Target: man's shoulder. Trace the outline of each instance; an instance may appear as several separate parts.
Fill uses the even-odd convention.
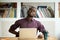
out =
[[[33,19],[36,23],[40,23],[41,22],[35,19]]]
[[[25,18],[21,18],[23,19],[18,19],[17,22],[21,22],[25,20]]]

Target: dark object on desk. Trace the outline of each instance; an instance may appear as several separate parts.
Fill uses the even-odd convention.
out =
[[[44,31],[43,33],[44,35],[44,40],[48,40],[48,31]]]

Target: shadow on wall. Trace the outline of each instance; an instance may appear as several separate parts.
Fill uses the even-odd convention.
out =
[[[58,40],[60,40],[60,33],[58,36]]]
[[[60,37],[57,39],[60,40]]]

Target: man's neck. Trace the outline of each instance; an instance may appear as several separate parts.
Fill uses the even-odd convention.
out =
[[[33,17],[31,17],[27,16],[27,20],[30,21],[32,21]]]

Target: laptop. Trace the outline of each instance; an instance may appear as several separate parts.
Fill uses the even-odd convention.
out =
[[[24,39],[25,38],[37,38],[36,33],[37,35],[36,31],[37,33],[37,29],[35,28],[20,28],[19,37],[20,38]]]

